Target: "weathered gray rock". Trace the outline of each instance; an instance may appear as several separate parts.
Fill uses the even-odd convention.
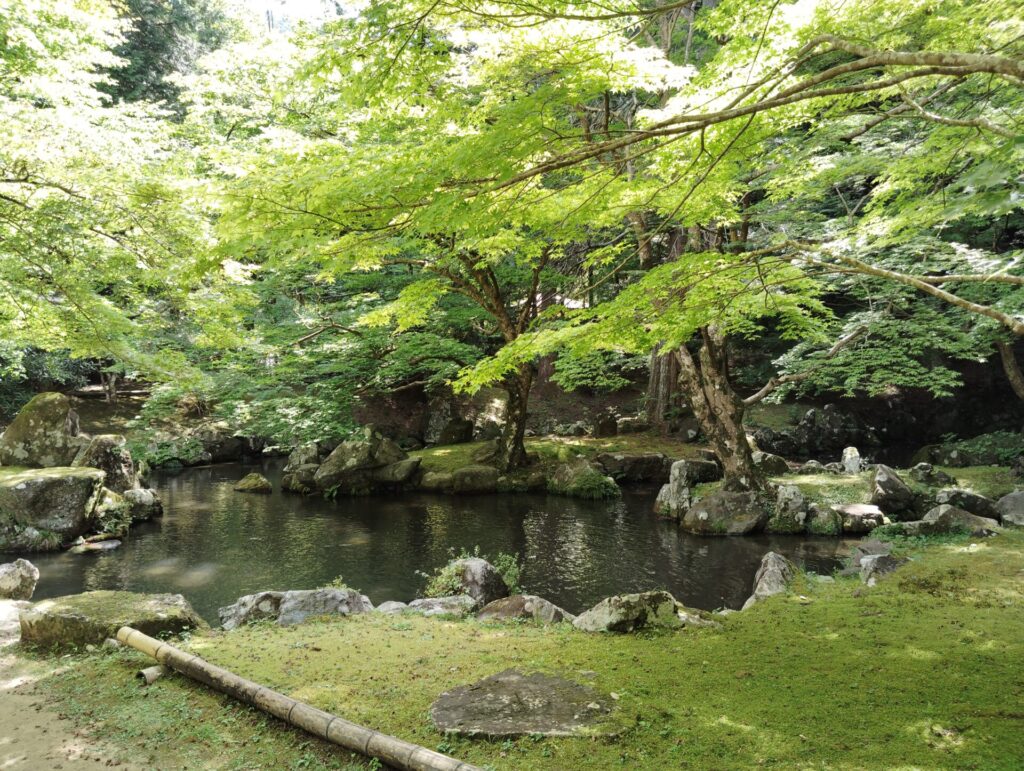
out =
[[[623,417],[618,419],[617,424],[617,434],[629,434],[642,433],[648,431],[651,427],[649,422],[644,417]]]
[[[841,516],[843,532],[847,534],[860,535],[868,533],[876,527],[890,522],[877,505],[869,504],[840,504],[832,507],[833,511]]]
[[[314,476],[314,482],[318,489],[325,491],[333,490],[345,494],[363,494],[399,487],[411,479],[418,468],[419,459],[410,459],[396,443],[367,427],[362,435],[339,444],[320,466]],[[402,462],[412,460],[411,464]]]
[[[836,474],[840,474],[844,473],[844,468],[842,464],[838,462],[830,462],[825,465],[824,469],[826,473]]]
[[[259,494],[271,494],[273,491],[273,485],[266,477],[257,472],[251,472],[241,479],[233,486],[233,490],[239,492]]]
[[[125,491],[121,497],[129,504],[131,518],[133,522],[145,521],[163,515],[163,509],[161,500],[152,489],[144,488],[139,488]]]
[[[891,517],[903,518],[902,515],[913,510],[915,499],[914,493],[892,468],[879,463],[875,471],[871,503],[877,506],[887,515]]]
[[[611,710],[610,702],[591,688],[562,678],[537,673],[525,674],[511,669],[488,677],[474,684],[458,687],[441,694],[430,708],[431,719],[437,729],[446,733],[471,737],[499,739],[521,736],[590,736],[609,732],[600,730]]]
[[[0,599],[21,600],[30,600],[39,578],[39,570],[29,561],[22,559],[18,559],[11,563],[0,564]]]
[[[572,622],[576,617],[561,608],[542,598],[534,595],[518,594],[496,600],[487,604],[477,615],[478,620],[488,620],[531,619],[540,623],[547,624],[563,622]]]
[[[604,632],[627,633],[646,627],[680,628],[685,624],[677,612],[683,607],[670,593],[663,591],[650,591],[641,593],[614,596],[606,598],[593,607],[576,617],[572,624],[579,630],[589,632]]]
[[[1000,498],[996,505],[996,510],[1003,525],[1009,526],[1024,527],[1024,491],[1016,491]]]
[[[298,465],[290,470],[286,469],[282,476],[281,490],[307,495],[317,491],[315,476],[320,467],[318,463]]]
[[[263,619],[270,619],[283,626],[299,624],[310,618],[327,615],[348,615],[372,611],[373,607],[368,598],[353,589],[322,588],[311,590],[277,591],[266,591],[240,597],[234,604],[217,610],[223,628],[228,630]]]
[[[789,467],[787,462],[781,456],[770,453],[760,451],[756,451],[752,453],[752,458],[755,465],[762,473],[768,476],[776,476],[783,475],[789,472]]]
[[[891,543],[874,538],[862,540],[852,547],[850,561],[850,567],[859,570],[864,557],[871,556],[887,555],[891,553],[892,547]]]
[[[457,417],[449,420],[441,429],[435,442],[440,445],[450,445],[466,443],[472,441],[473,437],[474,426],[472,421],[465,418]]]
[[[38,394],[23,407],[0,438],[0,464],[7,466],[38,467],[46,468],[70,466],[81,449],[84,441],[79,437],[79,421],[68,397],[59,393],[48,392]]]
[[[446,472],[441,472],[427,471],[422,474],[419,484],[419,488],[426,491],[450,491],[453,480],[453,474]]]
[[[931,463],[922,462],[916,464],[909,472],[910,477],[919,483],[934,487],[949,486],[955,485],[955,479],[948,474],[935,468]]]
[[[572,460],[559,464],[548,481],[548,491],[555,494],[587,499],[597,499],[617,497],[622,493],[615,481],[604,473],[598,466],[582,457],[578,457]]]
[[[660,489],[655,504],[655,511],[663,516],[679,519],[692,505],[694,497],[694,487],[699,483],[716,481],[722,477],[721,468],[716,461],[703,459],[685,459],[674,462],[670,467],[669,482]]]
[[[999,521],[993,518],[982,517],[957,507],[947,504],[942,504],[927,512],[922,519],[920,529],[923,534],[941,534],[965,531],[974,536],[985,536],[995,534],[999,529]]]
[[[386,601],[374,608],[374,612],[390,615],[398,614],[403,612],[408,609],[408,604],[400,601]]]
[[[702,535],[742,535],[762,530],[769,517],[768,509],[755,493],[747,492],[717,491],[693,504],[683,517],[681,524],[683,529],[689,532]]]
[[[56,542],[53,547],[85,532],[91,523],[95,509],[100,500],[103,489],[104,472],[97,469],[77,467],[54,467],[37,469],[0,469],[0,550],[5,540],[17,544],[20,531],[30,528],[40,532],[53,534]]]
[[[796,573],[795,566],[786,558],[775,552],[768,552],[764,556],[754,578],[753,593],[743,606],[744,610],[756,603],[772,596],[786,592]]]
[[[780,534],[792,534],[804,532],[807,528],[807,523],[809,512],[809,506],[803,494],[796,485],[780,485],[778,488],[775,509],[765,526],[766,532]]]
[[[841,461],[846,474],[858,474],[862,469],[862,459],[858,449],[852,446],[844,448]]]
[[[669,473],[673,462],[662,453],[600,453],[595,460],[606,475],[611,477],[617,482],[646,482],[664,479],[665,475]]]
[[[863,583],[873,587],[879,578],[892,572],[910,561],[905,557],[895,557],[889,554],[873,554],[862,556],[860,563],[860,577]]]
[[[19,612],[22,641],[41,646],[61,648],[102,644],[105,639],[115,636],[121,626],[130,626],[150,636],[177,634],[191,629],[207,627],[181,594],[143,594],[115,591],[95,591],[41,601]]]
[[[135,464],[127,447],[126,438],[118,434],[96,435],[76,458],[73,465],[101,469],[106,475],[104,483],[105,487],[117,493],[140,487]]]
[[[492,493],[496,491],[499,473],[496,467],[487,465],[475,464],[456,469],[451,475],[450,490],[455,493],[476,494]]]
[[[816,460],[809,460],[800,466],[799,471],[800,474],[822,474],[827,473],[825,466]]]
[[[935,502],[940,505],[947,504],[987,519],[999,519],[1000,515],[995,502],[988,498],[972,491],[959,488],[948,488],[939,491],[935,497]]]
[[[808,534],[818,536],[840,536],[843,531],[843,520],[841,515],[830,508],[824,509],[815,504],[809,504],[806,525]]]
[[[284,474],[292,473],[304,466],[313,465],[318,466],[324,458],[321,452],[320,445],[316,442],[308,442],[297,447],[289,454],[287,463],[283,470]]]
[[[454,595],[448,597],[416,599],[409,603],[408,610],[425,616],[439,616],[443,615],[460,616],[466,616],[477,607],[477,601],[467,595]]]
[[[477,557],[458,559],[451,564],[458,576],[463,592],[471,597],[480,605],[484,605],[509,595],[509,589],[501,575],[494,566],[485,560]]]

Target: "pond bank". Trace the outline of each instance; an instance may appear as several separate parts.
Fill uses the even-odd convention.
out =
[[[799,577],[792,593],[767,599],[746,611],[722,619],[723,629],[613,636],[579,633],[566,625],[498,624],[370,614],[285,628],[260,624],[238,630],[197,635],[185,644],[206,659],[344,717],[480,764],[503,768],[619,768],[797,766],[1019,768],[1021,716],[1013,707],[1024,687],[1019,661],[1024,653],[1024,532],[1009,531],[972,547],[966,537],[901,542],[901,550],[915,560],[869,589],[853,576],[822,584]],[[157,767],[171,760],[188,767],[340,768],[354,760],[177,677],[164,678],[148,690],[139,690],[132,678],[146,658],[130,652],[74,656],[65,670],[44,679],[40,685],[60,710],[130,755]],[[562,674],[611,695],[628,726],[618,739],[532,739],[486,742],[440,736],[425,719],[430,703],[442,692],[512,667]]]

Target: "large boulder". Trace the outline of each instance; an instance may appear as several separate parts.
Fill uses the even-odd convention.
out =
[[[470,557],[456,560],[449,566],[457,577],[464,593],[470,596],[480,605],[486,605],[492,601],[509,596],[509,588],[496,568],[484,559],[476,557]]]
[[[71,465],[82,447],[83,439],[79,437],[79,419],[67,396],[53,392],[38,394],[23,407],[0,438],[0,465],[31,467],[61,467]]]
[[[0,599],[21,600],[30,600],[39,578],[39,570],[29,561],[22,559],[17,559],[12,563],[0,564]]]
[[[839,513],[830,508],[822,508],[816,504],[809,504],[806,522],[806,530],[809,535],[820,536],[840,536],[843,531],[843,518]]]
[[[266,477],[257,472],[251,472],[241,479],[233,486],[233,490],[239,492],[261,494],[271,494],[273,491],[273,485]]]
[[[672,461],[662,453],[601,453],[596,457],[596,461],[606,475],[611,477],[618,482],[646,482],[664,479],[666,473],[670,473]]]
[[[45,647],[68,648],[102,643],[106,639],[115,636],[119,627],[128,626],[155,637],[178,633],[207,626],[181,594],[144,594],[116,591],[95,591],[40,601],[20,612],[21,638],[25,642]]]
[[[766,532],[778,534],[794,534],[804,532],[807,528],[809,513],[809,505],[799,488],[795,485],[782,485],[778,486],[775,508],[765,527]]]
[[[50,548],[57,548],[60,544],[86,532],[92,522],[94,512],[103,492],[104,472],[97,469],[78,467],[55,467],[39,469],[0,469],[0,550],[7,548],[26,548],[23,543],[25,532],[29,530],[51,536]]]
[[[124,436],[116,434],[96,435],[74,461],[73,466],[97,468],[105,472],[104,486],[118,494],[140,486],[136,468]]]
[[[604,727],[612,703],[591,688],[559,677],[538,673],[527,674],[510,669],[488,677],[470,685],[461,686],[442,693],[430,707],[430,718],[437,729],[445,733],[476,738],[499,739],[523,736],[580,736],[593,737],[605,732]]]
[[[972,491],[959,488],[948,488],[939,491],[935,497],[935,502],[940,505],[949,505],[987,519],[999,520],[1000,514],[995,502],[988,498]]]
[[[641,593],[613,596],[603,600],[593,607],[576,617],[572,624],[579,630],[589,632],[605,632],[628,633],[644,627],[679,628],[686,624],[678,611],[686,609],[672,595],[665,591],[649,591]]]
[[[494,466],[478,464],[474,464],[457,469],[451,474],[450,485],[449,489],[454,493],[475,494],[492,493],[496,491],[498,482],[499,472]]]
[[[540,597],[534,595],[518,594],[496,600],[487,604],[477,615],[477,620],[499,620],[522,619],[531,620],[545,624],[564,622],[572,622],[576,617],[550,602]]]
[[[307,495],[316,491],[315,476],[320,467],[317,463],[301,464],[289,470],[286,469],[282,475],[281,490]]]
[[[347,494],[365,494],[385,489],[399,488],[412,478],[418,468],[419,460],[408,458],[406,453],[394,442],[367,427],[361,435],[339,444],[320,466],[314,476],[314,483],[319,490],[340,492]]]
[[[921,520],[920,532],[924,534],[942,534],[966,531],[973,536],[982,536],[991,535],[998,531],[999,523],[996,519],[983,517],[957,507],[947,504],[942,504],[927,512]]]
[[[766,452],[760,451],[756,451],[751,455],[755,466],[766,476],[776,476],[783,475],[789,472],[789,467],[787,462],[781,456]]]
[[[129,506],[130,515],[133,522],[146,521],[163,515],[163,509],[161,500],[152,489],[144,488],[126,490],[121,496]]]
[[[915,502],[915,496],[911,489],[892,468],[879,463],[876,468],[873,483],[873,491],[870,502],[880,508],[884,514],[894,518],[905,518],[905,514],[912,513]]]
[[[951,486],[955,485],[956,480],[948,474],[936,468],[930,463],[924,462],[919,462],[910,469],[909,474],[911,478],[921,484],[933,487]]]
[[[770,515],[768,508],[756,493],[750,492],[718,491],[697,501],[686,512],[681,522],[682,528],[688,532],[703,535],[743,535],[762,530]]]
[[[996,510],[999,515],[1001,523],[1005,525],[1020,527],[1024,527],[1024,491],[1016,491],[1000,498],[996,505]]]
[[[328,615],[348,615],[372,611],[373,607],[368,598],[353,589],[322,588],[311,590],[279,591],[266,591],[240,597],[234,604],[217,610],[223,628],[229,630],[258,620],[269,619],[283,626],[299,624],[309,618]]]
[[[677,519],[681,518],[693,503],[694,487],[700,483],[716,481],[722,478],[722,470],[716,461],[705,459],[684,459],[672,463],[669,474],[669,482],[661,487],[655,502],[655,511],[660,515]]]
[[[604,473],[599,467],[582,457],[578,457],[558,466],[548,481],[547,487],[549,492],[560,495],[588,499],[597,499],[617,497],[622,493],[615,481]]]
[[[844,534],[860,535],[868,533],[876,527],[890,523],[888,519],[877,505],[853,503],[855,504],[842,504],[833,506],[832,510],[842,518],[842,529]]]
[[[796,573],[796,569],[792,562],[776,552],[769,552],[764,555],[754,578],[753,592],[743,606],[744,610],[756,603],[769,597],[786,592]]]

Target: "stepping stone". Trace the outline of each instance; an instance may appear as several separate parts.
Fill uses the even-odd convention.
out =
[[[558,736],[563,737],[581,735],[611,735],[615,732],[607,719],[612,709],[608,700],[589,687],[558,677],[538,673],[526,674],[511,668],[470,685],[457,687],[442,694],[431,706],[430,715],[435,727],[447,733],[470,737],[498,739],[528,735]]]

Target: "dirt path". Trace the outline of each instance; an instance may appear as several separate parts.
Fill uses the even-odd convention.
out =
[[[63,719],[36,694],[33,683],[59,666],[59,660],[43,663],[23,659],[11,654],[10,647],[19,640],[18,607],[27,604],[0,599],[0,769],[49,771],[53,769],[80,769],[116,766],[125,770],[129,767],[111,760],[96,743],[77,732],[69,721]]]

